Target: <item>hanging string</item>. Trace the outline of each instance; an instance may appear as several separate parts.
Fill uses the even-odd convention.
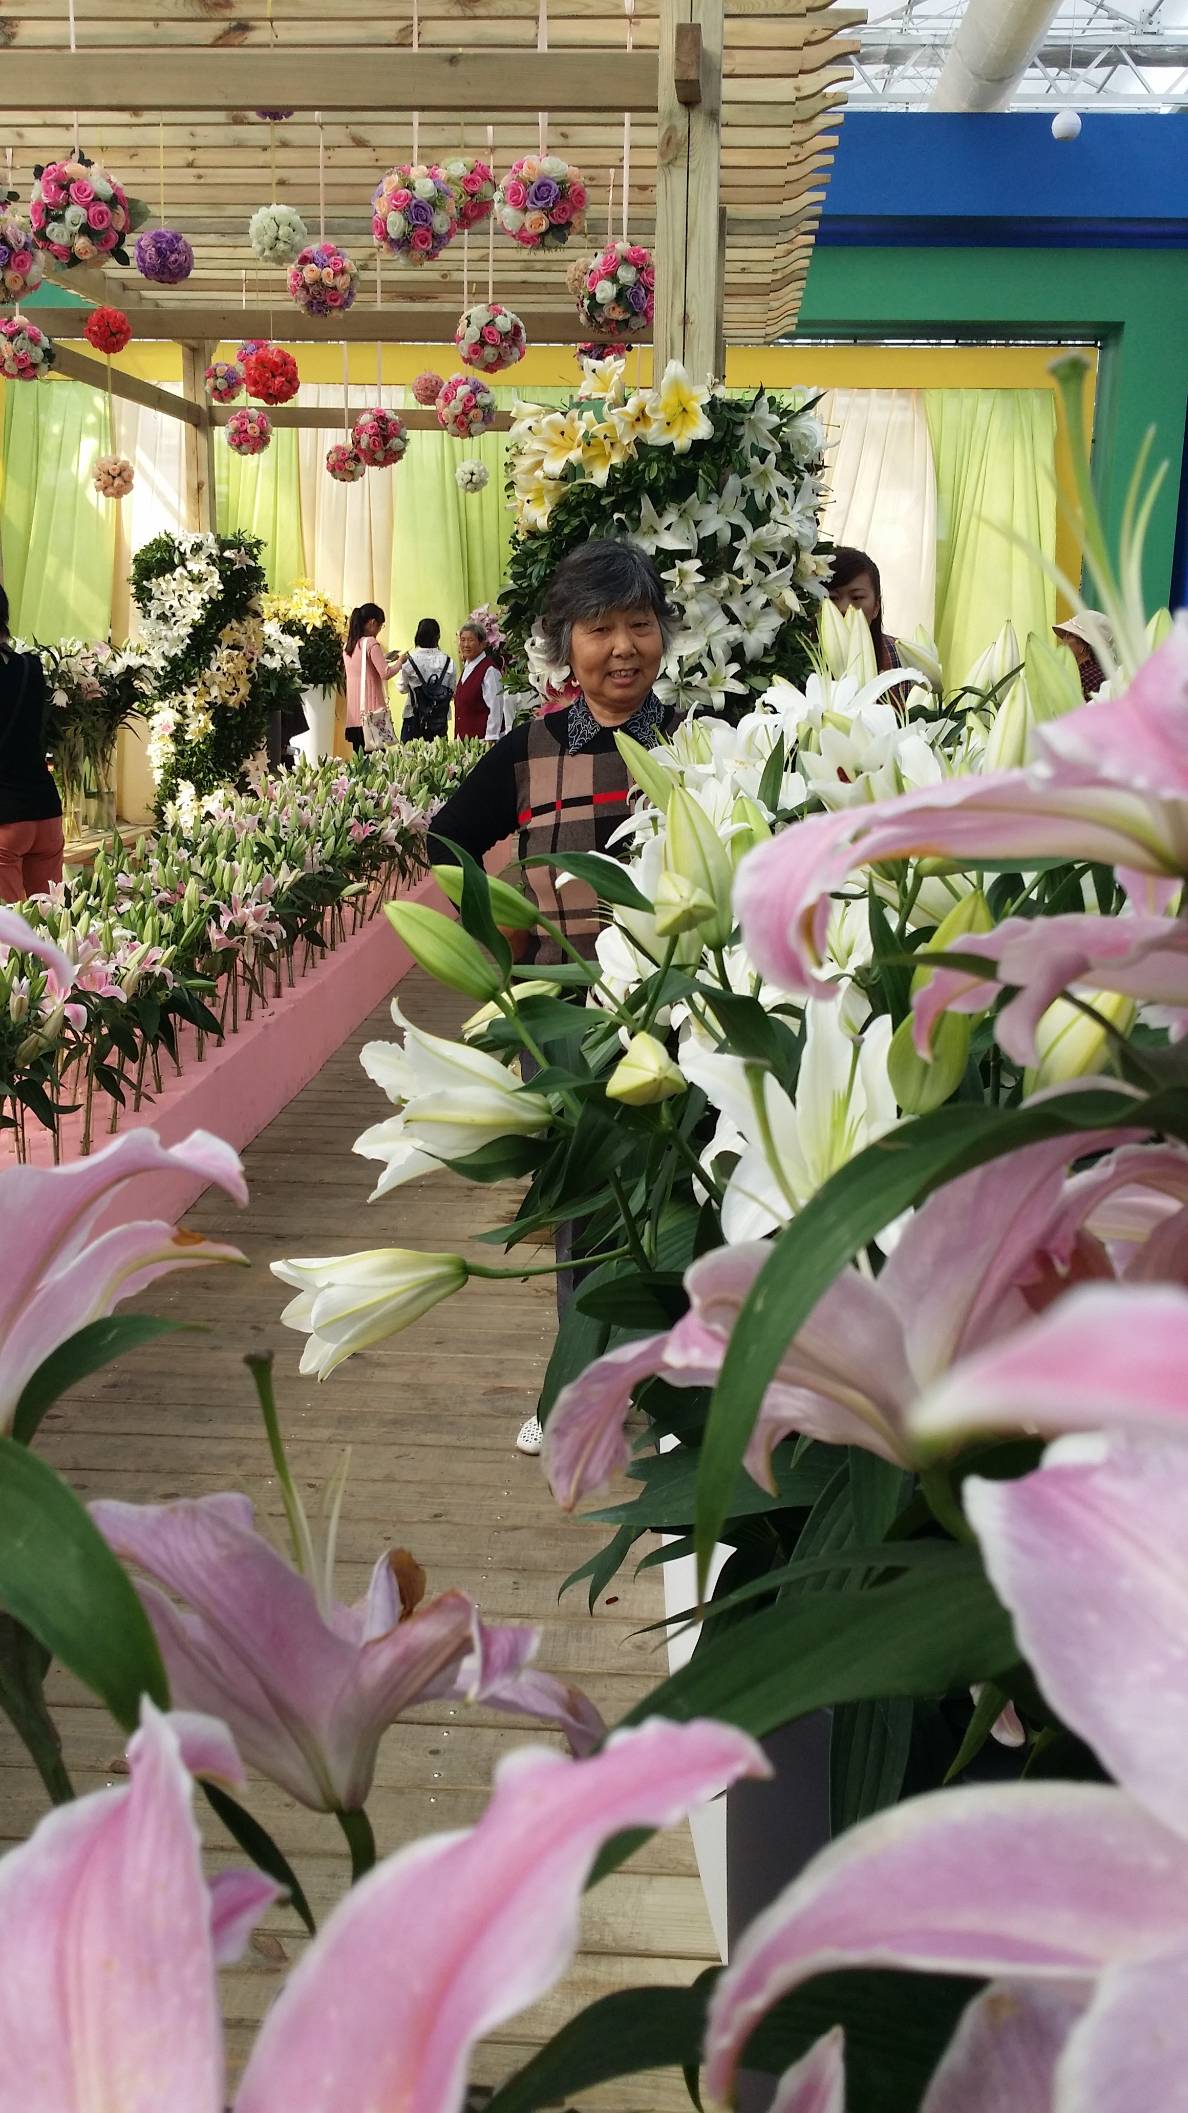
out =
[[[613,168],[609,171],[607,220],[607,239],[609,244],[614,241],[614,204],[615,172]]]
[[[247,273],[245,269],[241,274],[241,307],[246,314],[247,304]]]
[[[494,239],[495,215],[493,207],[487,218],[488,242],[487,300],[489,306],[493,301],[494,273]],[[487,134],[488,164],[493,173],[495,164],[495,134],[493,125],[487,124]]]
[[[469,248],[470,230],[466,226],[463,230],[463,270],[462,305],[464,313],[468,311],[470,304],[470,277]]]
[[[271,189],[271,198],[274,203],[278,201],[277,174],[276,159],[275,124],[271,119],[268,124],[269,144],[269,154]]]
[[[77,52],[76,34],[75,0],[68,0],[68,17],[69,49],[72,55]],[[73,145],[74,159],[78,159],[80,147],[79,115],[76,109],[73,113]]]
[[[544,53],[547,49],[547,0],[539,0],[538,11],[537,46],[538,52]],[[548,113],[541,110],[538,114],[539,124],[539,154],[541,159],[545,157],[548,120]]]
[[[377,401],[382,405],[383,399],[383,369],[382,342],[377,339],[376,346]]]
[[[418,109],[412,112],[412,160],[414,165],[419,164],[419,126],[420,114]],[[419,0],[413,0],[412,11],[412,50],[415,55],[419,49]]]
[[[632,121],[630,111],[624,111],[622,202],[622,238],[625,243],[628,239],[628,222],[630,190],[631,136]],[[628,56],[633,52],[633,41],[635,0],[624,0],[626,19],[626,41]]]
[[[323,245],[326,239],[325,210],[324,131],[322,113],[316,111],[315,120],[318,130],[318,170],[319,192],[319,240]]]
[[[164,129],[163,120],[159,120],[159,224],[163,230],[165,226],[165,160]]]
[[[349,442],[350,432],[349,397],[350,393],[350,380],[349,349],[346,340],[341,342],[343,391],[344,441]]]

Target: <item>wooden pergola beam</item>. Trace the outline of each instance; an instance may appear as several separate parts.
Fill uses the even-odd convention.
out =
[[[276,407],[264,406],[273,428],[343,430],[344,421],[342,405],[303,406],[290,404]],[[409,407],[397,413],[408,430],[427,431],[440,430],[434,408]],[[369,405],[371,393],[365,384],[352,384],[350,417],[356,416]],[[225,427],[233,414],[232,408],[215,406],[209,412],[210,425],[214,428]],[[509,431],[513,422],[510,412],[497,412],[489,430]]]
[[[414,52],[381,46],[366,53],[343,47],[287,49],[275,46],[258,49],[172,48],[154,51],[93,48],[77,52],[7,49],[1,63],[5,108],[29,111],[126,111],[130,114],[265,107],[357,112],[379,109],[497,114],[568,110],[655,113],[659,67],[654,52],[608,54],[607,50],[526,51],[522,49]]]
[[[196,428],[204,427],[208,421],[204,403],[195,402],[122,371],[113,365],[110,378],[113,396],[183,421]],[[84,382],[99,389],[106,389],[108,381],[105,362],[87,356],[56,342],[54,372],[65,378]]]
[[[240,305],[230,301],[211,305],[177,299],[157,304],[147,301],[127,307],[139,341],[234,343],[249,337],[271,338],[290,344],[388,343],[440,345],[453,339],[461,308],[461,299],[447,303],[400,303],[380,308],[358,305],[318,328],[283,293],[275,303]],[[532,343],[570,345],[599,335],[578,319],[575,305],[525,309],[525,320]],[[89,310],[83,307],[60,308],[29,302],[26,311],[57,341],[82,338]],[[121,286],[114,282],[105,289],[106,300],[121,302]],[[646,344],[649,333],[637,340]]]

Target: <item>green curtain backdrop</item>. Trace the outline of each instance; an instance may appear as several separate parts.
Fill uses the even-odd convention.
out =
[[[936,639],[947,676],[957,682],[1009,617],[1023,646],[1030,631],[1046,631],[1054,619],[1055,595],[1035,554],[1054,555],[1056,530],[1055,399],[1048,390],[968,390],[924,391],[937,485]]]
[[[111,623],[116,505],[98,498],[91,481],[96,458],[109,449],[107,400],[89,385],[57,378],[46,382],[10,384],[3,394],[4,497],[0,521],[0,552],[14,635],[49,642],[72,636],[95,640],[107,637]]]
[[[271,592],[285,593],[306,571],[299,492],[297,432],[293,429],[275,429],[270,446],[259,456],[238,456],[226,445],[224,435],[217,435],[214,451],[216,474],[216,519],[220,533],[242,533],[261,537],[265,546],[262,556]]]

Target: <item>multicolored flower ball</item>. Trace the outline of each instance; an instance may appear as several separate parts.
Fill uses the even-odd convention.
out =
[[[123,246],[131,225],[129,202],[126,192],[105,169],[80,155],[36,167],[29,209],[34,244],[66,268],[91,265],[112,253],[122,262],[127,261]]]
[[[54,361],[55,354],[52,342],[38,326],[24,319],[8,318],[0,320],[0,378],[35,382],[47,375]]]
[[[401,460],[408,444],[408,437],[402,422],[396,414],[378,407],[363,412],[355,419],[352,429],[352,440],[355,451],[368,468],[385,468]]]
[[[358,288],[358,270],[348,254],[333,242],[320,242],[302,249],[288,273],[288,291],[295,303],[308,314],[319,317],[348,310],[354,303]]]
[[[450,378],[444,385],[438,397],[436,407],[438,422],[447,433],[458,439],[468,439],[490,427],[496,414],[496,399],[486,382],[476,376],[459,374]]]
[[[194,254],[189,241],[178,231],[166,228],[143,231],[137,238],[135,246],[135,263],[140,274],[152,283],[177,284],[188,278],[193,270]]]
[[[428,407],[434,404],[443,386],[443,377],[431,370],[425,370],[413,379],[411,387],[415,402],[422,407]]]
[[[226,429],[227,442],[232,451],[242,456],[256,456],[270,445],[272,434],[271,422],[264,411],[253,408],[244,408],[231,413]]]
[[[513,365],[523,358],[526,350],[526,333],[522,320],[500,302],[478,303],[464,313],[455,332],[455,341],[464,364],[486,372],[498,371]]]
[[[612,339],[604,341],[590,341],[578,343],[574,350],[579,365],[610,359],[626,359],[629,349],[627,342]]]
[[[258,119],[270,123],[286,122],[294,116],[295,112],[293,108],[259,108],[254,113]]]
[[[593,260],[584,260],[575,256],[565,267],[565,282],[568,290],[575,300],[579,300],[584,293],[587,273]]]
[[[92,482],[97,493],[102,498],[116,500],[121,499],[131,492],[134,482],[133,464],[125,458],[114,455],[105,455],[98,458],[93,474]]]
[[[459,224],[464,229],[470,229],[486,221],[492,213],[496,187],[494,173],[490,165],[480,158],[467,156],[453,159],[444,165],[444,174],[455,194]]]
[[[134,334],[128,317],[121,311],[111,306],[99,306],[92,311],[84,325],[84,337],[93,349],[108,357],[116,356],[125,349]]]
[[[245,376],[243,366],[237,361],[216,360],[207,366],[205,373],[205,385],[208,398],[213,403],[223,405],[233,402],[243,393]]]
[[[332,479],[349,484],[357,482],[365,475],[367,464],[353,445],[338,443],[330,447],[326,456],[326,469]]]
[[[489,482],[489,471],[486,465],[476,460],[462,462],[455,470],[455,480],[460,490],[467,496],[475,495],[481,492]]]
[[[236,358],[238,363],[242,366],[246,366],[246,362],[256,353],[267,348],[270,340],[248,339],[241,342],[237,349]]]
[[[247,393],[261,402],[277,405],[291,401],[298,393],[300,378],[296,360],[290,352],[278,346],[266,344],[250,354],[244,363],[244,379]]]
[[[496,189],[495,212],[500,227],[519,244],[527,248],[553,249],[565,246],[574,230],[580,230],[587,199],[587,189],[581,170],[554,155],[541,158],[524,157],[513,164]]]
[[[631,336],[644,331],[653,320],[655,304],[655,270],[652,254],[645,248],[620,240],[608,245],[592,262],[587,272],[584,291],[579,303],[579,314],[593,327],[612,325]]]
[[[420,263],[434,260],[458,232],[458,198],[439,164],[397,165],[384,176],[373,194],[373,236],[377,246],[404,260]]]
[[[34,291],[41,282],[44,267],[35,247],[31,229],[23,217],[10,210],[0,207],[0,302],[20,301]]]
[[[300,214],[293,208],[276,202],[256,209],[249,222],[249,241],[254,256],[261,264],[285,266],[292,264],[309,241],[308,229]]]

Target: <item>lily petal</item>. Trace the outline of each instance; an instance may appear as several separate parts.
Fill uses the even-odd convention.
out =
[[[922,2103],[920,2113],[1052,2113],[1055,2070],[1069,2035],[1086,2008],[1085,1988],[1001,1983],[994,1984],[968,2005]]]
[[[816,2042],[803,2059],[781,2077],[769,2113],[845,2113],[845,2095],[844,2034],[840,2028],[835,2028]]]
[[[669,1826],[742,1775],[767,1772],[755,1743],[727,1726],[704,1721],[681,1726],[656,1721],[614,1737],[600,1754],[579,1763],[536,1749],[520,1749],[500,1764],[487,1812],[469,1833],[432,1837],[395,1856],[353,1888],[289,1981],[263,2026],[237,2097],[238,2113],[356,2113],[364,2105],[401,2107],[403,2113],[457,2113],[462,2104],[469,2051],[475,2042],[541,1996],[560,1977],[576,1946],[582,1888],[601,1843],[628,1826]]]
[[[546,1472],[553,1495],[561,1507],[571,1511],[584,1494],[601,1487],[626,1465],[630,1455],[625,1426],[634,1385],[660,1371],[669,1337],[664,1333],[622,1344],[591,1364],[581,1376],[561,1390],[546,1423],[544,1446]]]
[[[1057,2071],[1053,2113],[1135,2113],[1138,2108],[1159,2108],[1161,2113],[1177,2113],[1184,2103],[1185,2078],[1183,2021],[1188,2003],[1188,1946],[1182,1943],[1158,1958],[1115,1968],[1103,1977],[1092,2005],[1071,2036]]]
[[[10,908],[0,905],[0,945],[35,957],[49,968],[58,995],[64,994],[73,984],[75,972],[74,966],[66,955],[47,936]]]

